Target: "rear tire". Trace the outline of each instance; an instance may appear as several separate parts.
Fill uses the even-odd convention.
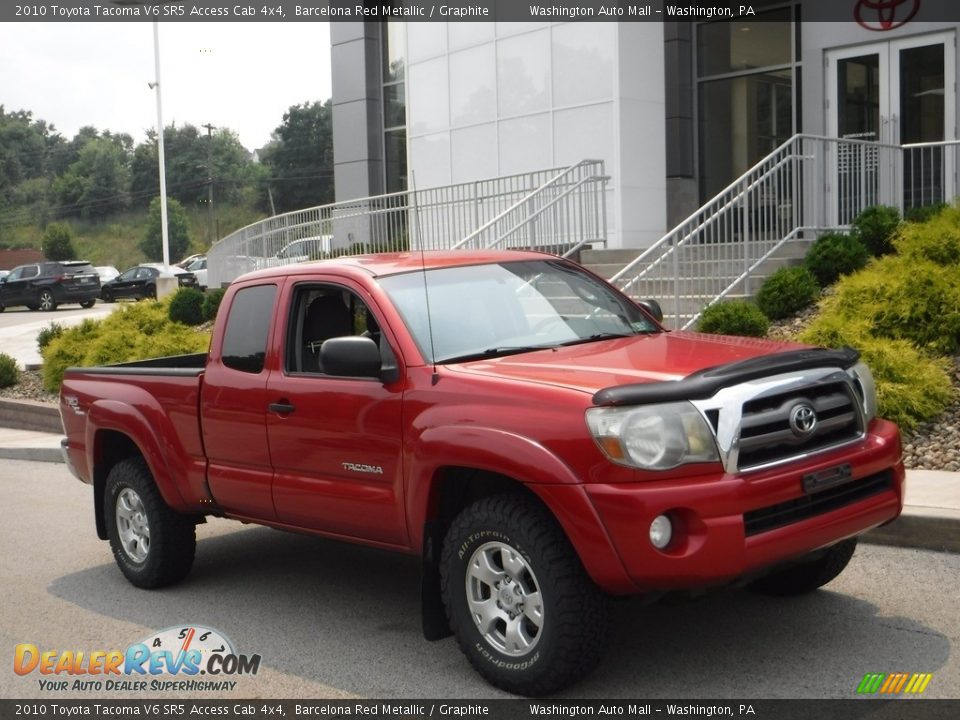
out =
[[[447,616],[461,649],[475,669],[494,686],[521,695],[546,695],[573,684],[594,669],[602,657],[608,630],[607,597],[592,583],[570,543],[552,516],[534,500],[520,495],[507,494],[485,498],[465,508],[453,521],[444,540],[441,562],[441,590]]]
[[[838,577],[849,564],[857,545],[857,538],[852,538],[834,545],[812,560],[804,561],[775,572],[756,581],[749,586],[752,591],[762,594],[778,596],[796,596],[814,591]]]
[[[55,298],[50,290],[45,289],[40,291],[37,297],[37,305],[41,311],[48,312],[54,311],[57,307],[57,303]]]
[[[176,583],[188,575],[193,563],[196,544],[194,519],[173,511],[160,496],[146,462],[140,457],[121,461],[114,466],[107,477],[104,496],[104,510],[109,540],[117,565],[132,585],[143,588],[156,588]]]

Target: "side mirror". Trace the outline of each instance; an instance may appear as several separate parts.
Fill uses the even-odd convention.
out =
[[[647,298],[649,299],[638,300],[638,304],[648,312],[658,323],[662,323],[663,319],[663,312],[661,306],[656,300]]]
[[[323,370],[324,374],[349,377],[361,377],[380,378],[382,365],[381,355],[378,346],[371,338],[356,336],[346,336],[328,339],[322,343],[320,351],[320,365]]]

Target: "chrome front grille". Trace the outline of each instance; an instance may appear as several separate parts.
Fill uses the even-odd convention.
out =
[[[854,374],[837,368],[815,368],[748,381],[723,388],[707,399],[690,401],[698,408],[715,432],[719,451],[726,471],[732,474],[760,469],[787,462],[863,439],[865,432],[865,406]]]
[[[857,398],[853,395],[851,386],[844,381],[798,389],[749,401],[743,405],[740,434],[738,467],[742,470],[777,462],[796,455],[813,452],[857,439],[863,432]],[[791,416],[801,414],[808,408],[812,408],[813,414],[806,413],[813,426],[808,433],[795,422],[791,423]]]

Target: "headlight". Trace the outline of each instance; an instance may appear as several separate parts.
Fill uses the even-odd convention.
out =
[[[621,465],[645,469],[662,470],[674,468],[686,463],[720,461],[713,433],[703,416],[689,402],[676,402],[662,405],[604,408],[590,408],[586,413],[587,424],[599,447],[610,460]]]
[[[865,363],[861,361],[847,371],[854,378],[854,385],[857,390],[867,424],[877,416],[877,403],[875,383],[871,372]]]

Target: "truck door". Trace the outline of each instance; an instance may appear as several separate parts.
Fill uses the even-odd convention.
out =
[[[226,512],[254,519],[274,520],[276,516],[271,495],[272,473],[265,422],[268,402],[266,387],[270,368],[266,366],[267,349],[274,312],[277,284],[241,286],[226,307],[228,311],[223,334],[214,338],[201,392],[201,425],[205,449],[209,461],[208,480],[212,495]]]
[[[274,470],[273,499],[279,522],[341,536],[399,545],[408,543],[403,504],[401,456],[401,393],[398,383],[391,387],[376,379],[338,377],[325,373],[319,362],[319,344],[333,337],[367,334],[380,342],[381,350],[393,358],[388,341],[380,331],[376,316],[360,296],[361,289],[330,283],[289,284],[281,301],[289,309],[282,368],[269,376],[267,429]]]

